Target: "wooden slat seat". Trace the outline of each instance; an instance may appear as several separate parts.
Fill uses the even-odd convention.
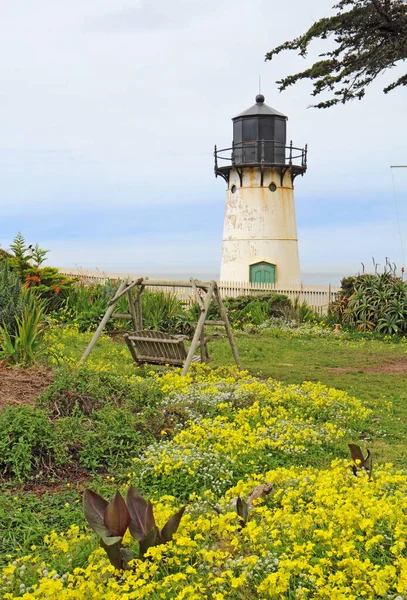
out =
[[[125,334],[125,340],[136,364],[150,363],[151,364],[182,366],[187,358],[187,352],[184,341],[186,336],[171,335],[163,332],[147,330],[142,330],[129,334]],[[201,362],[201,356],[193,356],[193,362]]]

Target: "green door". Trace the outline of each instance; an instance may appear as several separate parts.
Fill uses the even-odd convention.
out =
[[[250,283],[275,283],[276,279],[276,265],[265,262],[260,262],[250,266]]]

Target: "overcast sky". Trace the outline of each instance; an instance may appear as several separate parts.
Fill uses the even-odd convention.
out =
[[[2,0],[0,26],[0,246],[6,249],[19,229],[28,241],[50,249],[49,262],[56,265],[148,274],[219,276],[225,192],[225,182],[213,175],[213,145],[229,146],[232,138],[231,118],[254,103],[260,74],[267,104],[288,115],[288,137],[298,146],[309,145],[309,171],[296,179],[296,204],[301,264],[304,280],[337,282],[338,276],[359,271],[361,261],[370,267],[373,257],[382,264],[386,255],[400,266],[403,262],[400,233],[407,253],[407,169],[393,170],[394,190],[390,165],[407,163],[406,87],[384,95],[381,89],[400,72],[395,68],[369,88],[365,100],[323,111],[309,108],[311,86],[306,81],[280,94],[274,81],[305,66],[326,46],[317,43],[307,62],[291,52],[265,63],[264,54],[275,46],[305,31],[315,20],[329,13],[332,0],[292,0],[288,3],[272,0],[105,0]]]

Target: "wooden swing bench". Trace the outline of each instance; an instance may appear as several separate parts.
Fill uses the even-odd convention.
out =
[[[187,281],[170,281],[152,280],[142,277],[133,281],[123,280],[114,296],[110,301],[107,310],[80,361],[85,362],[110,318],[132,320],[135,333],[125,334],[124,338],[136,365],[145,364],[183,366],[182,375],[186,375],[192,362],[206,363],[210,361],[207,344],[211,338],[205,337],[204,329],[206,325],[224,326],[236,364],[241,367],[238,351],[225,308],[222,301],[216,281],[205,282],[194,279]],[[197,303],[199,315],[196,328],[189,349],[185,345],[186,335],[173,335],[153,330],[144,330],[143,325],[141,295],[146,286],[171,288],[180,287],[190,287]],[[222,321],[208,321],[207,317],[212,299],[217,303]],[[114,313],[118,300],[127,295],[129,310],[129,314],[120,314]],[[135,289],[135,298],[131,295]],[[194,354],[199,349],[200,355]]]
[[[182,335],[172,335],[157,331],[147,330],[141,330],[131,334],[125,334],[124,338],[134,360],[137,365],[148,363],[149,364],[183,366],[187,358],[187,350],[184,342],[187,337]],[[210,361],[206,348],[206,344],[209,339],[205,338],[205,347],[204,354],[207,358],[202,359],[201,355],[194,355],[191,362],[199,363]]]

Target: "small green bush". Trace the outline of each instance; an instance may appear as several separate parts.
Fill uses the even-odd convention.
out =
[[[233,298],[224,298],[225,307],[228,313],[228,317],[232,325],[238,329],[243,329],[247,324],[260,325],[269,318],[284,316],[288,318],[292,316],[292,304],[290,299],[285,295],[273,293],[263,293],[259,294],[240,296]]]
[[[48,468],[53,464],[62,464],[67,458],[65,449],[57,438],[53,427],[45,412],[39,409],[29,406],[11,406],[0,412],[0,470],[4,476],[11,476],[21,481],[35,471]]]
[[[138,456],[141,450],[155,439],[146,427],[143,418],[128,410],[107,405],[93,413],[91,421],[81,421],[81,446],[79,452],[80,465],[89,470],[108,469],[116,468],[119,464],[123,466],[131,464],[132,458]]]
[[[56,369],[53,383],[47,389],[37,401],[39,406],[48,409],[55,417],[71,416],[75,413],[81,413],[85,415],[91,415],[93,411],[100,409],[107,403],[112,406],[119,407],[127,406],[131,411],[136,412],[144,410],[148,407],[155,407],[159,404],[163,394],[159,386],[153,385],[152,380],[132,382],[118,375],[95,371],[83,364],[83,366],[74,368],[67,366],[62,366]]]

